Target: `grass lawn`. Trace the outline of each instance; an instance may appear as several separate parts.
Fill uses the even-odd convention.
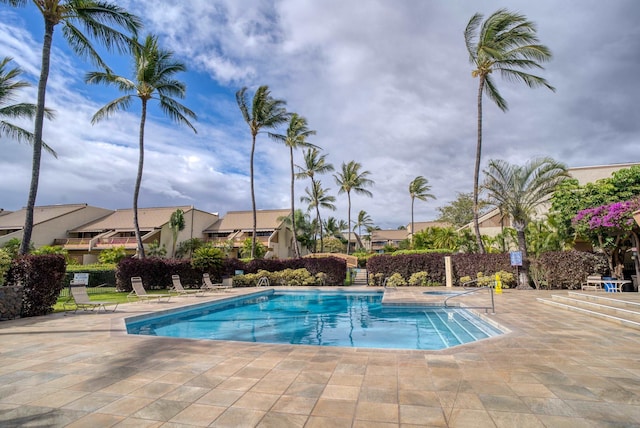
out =
[[[89,296],[91,301],[103,301],[107,302],[120,303],[134,302],[140,300],[134,296],[128,299],[129,292],[104,292],[102,293],[91,293]],[[59,297],[53,308],[55,313],[64,311],[63,306],[65,302],[69,301],[69,297]],[[147,294],[168,294],[169,290],[147,290]],[[76,307],[71,303],[72,308]],[[67,305],[68,309],[69,305]]]

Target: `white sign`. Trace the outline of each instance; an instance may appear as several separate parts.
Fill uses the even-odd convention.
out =
[[[89,273],[74,273],[74,278],[71,283],[73,284],[71,285],[83,285],[87,286],[88,285],[89,277]]]

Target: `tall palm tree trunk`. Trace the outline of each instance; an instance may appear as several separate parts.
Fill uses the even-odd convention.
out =
[[[350,248],[351,228],[351,215],[350,217],[351,209],[350,192],[347,192],[348,200],[348,227],[347,248],[347,255],[351,254],[350,253]]]
[[[296,258],[300,258],[300,251],[298,246],[296,226],[295,219],[294,194],[294,183],[295,177],[294,170],[293,147],[289,147],[290,149],[290,158],[291,180],[291,206],[292,224],[293,242],[294,250],[294,254]]]
[[[529,282],[529,265],[527,247],[526,243],[525,228],[525,223],[514,222],[514,228],[516,229],[519,249],[522,254],[522,267],[520,273],[519,283],[516,289],[531,289]]]
[[[477,100],[477,108],[478,112],[477,125],[477,143],[475,164],[474,177],[473,200],[473,221],[477,244],[479,253],[484,255],[485,251],[484,246],[482,242],[479,225],[479,179],[481,159],[482,139],[482,95],[485,82],[484,77],[480,76]]]
[[[252,133],[252,145],[250,157],[250,171],[251,191],[252,207],[253,221],[252,238],[251,255],[251,259],[253,259],[255,255],[256,244],[257,226],[257,217],[255,197],[254,184],[254,157],[255,149],[256,135]]]
[[[42,148],[43,124],[44,120],[46,88],[49,74],[52,40],[54,29],[54,24],[45,18],[45,32],[42,50],[41,67],[41,72],[38,84],[37,105],[34,126],[33,157],[32,160],[32,174],[26,210],[25,221],[22,240],[19,252],[21,254],[27,254],[29,251],[33,227],[35,202],[38,188]]]
[[[138,256],[141,260],[145,258],[145,252],[139,227],[138,216],[138,200],[143,171],[144,159],[144,133],[146,118],[147,100],[142,98],[142,108],[139,135],[139,158],[137,176],[134,190],[133,205],[133,213],[134,227],[137,244]]]
[[[414,243],[414,236],[415,232],[414,227],[414,204],[415,198],[412,198],[411,201],[411,246],[413,249]]]

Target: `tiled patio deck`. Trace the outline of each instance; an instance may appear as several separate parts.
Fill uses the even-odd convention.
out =
[[[121,304],[115,314],[94,313],[60,314],[0,323],[0,427],[79,427],[203,427],[420,427],[623,427],[640,426],[640,331],[537,303],[536,298],[552,292],[506,290],[496,297],[497,314],[490,317],[512,330],[508,335],[441,351],[394,351],[187,340],[125,335],[123,318],[136,314],[204,300],[196,297],[175,298],[176,304]],[[423,299],[424,288],[389,291],[394,299]]]

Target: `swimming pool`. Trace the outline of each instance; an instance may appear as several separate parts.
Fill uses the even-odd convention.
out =
[[[382,304],[383,293],[306,291],[296,292],[268,290],[262,293],[209,304],[156,316],[144,317],[135,317],[126,321],[128,333],[135,334],[201,339],[245,341],[249,342],[395,349],[438,350],[498,335],[502,332],[470,312],[460,308],[389,306]]]

